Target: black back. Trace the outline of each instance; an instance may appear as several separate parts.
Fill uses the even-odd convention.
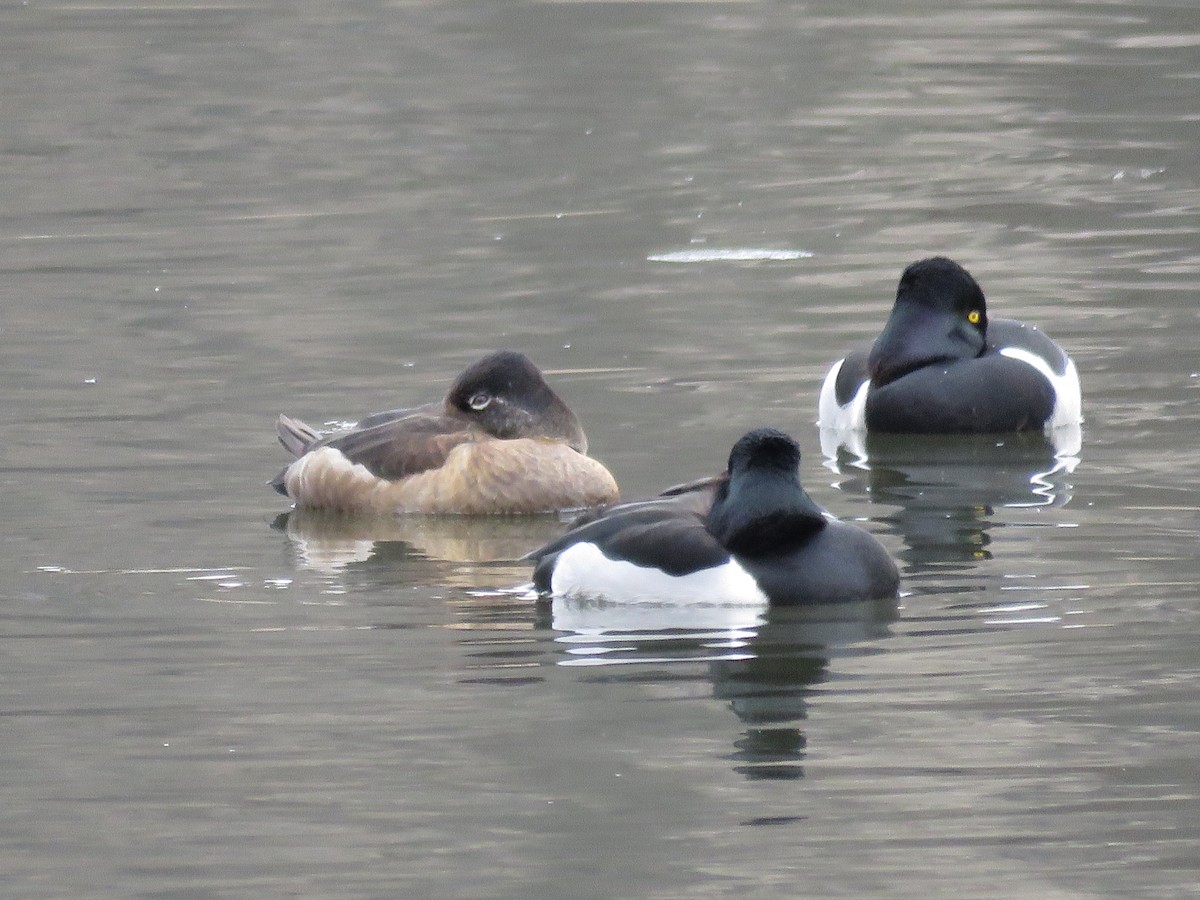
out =
[[[899,588],[899,572],[889,553],[872,535],[854,525],[830,519],[825,527],[786,554],[767,559],[738,556],[739,562],[755,579],[774,606],[787,606],[895,597]]]

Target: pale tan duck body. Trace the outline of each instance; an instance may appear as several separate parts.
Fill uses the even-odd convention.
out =
[[[272,481],[272,485],[302,508],[317,508],[351,513],[522,514],[592,506],[617,500],[619,493],[613,477],[602,464],[586,455],[587,439],[575,415],[549,387],[538,369],[524,354],[502,351],[487,356],[467,368],[453,383],[443,403],[373,414],[348,430],[324,436],[303,423],[282,415],[278,424],[279,440],[297,458]]]

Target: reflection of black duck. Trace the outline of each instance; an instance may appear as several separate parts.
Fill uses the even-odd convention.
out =
[[[729,701],[730,707],[747,729],[736,742],[732,757],[740,773],[754,779],[788,779],[802,777],[807,740],[800,725],[808,716],[808,698],[813,686],[825,680],[832,657],[851,652],[854,644],[886,637],[897,613],[895,601],[875,601],[837,607],[769,610],[765,619],[745,645],[745,658],[716,660],[710,664],[715,697]]]
[[[899,554],[909,570],[931,565],[962,565],[990,557],[991,530],[996,507],[1061,507],[1071,500],[1071,484],[1066,480],[1078,460],[1056,457],[1052,440],[1039,432],[1000,435],[932,436],[867,435],[860,457],[843,452],[827,464],[842,476],[837,488],[867,496],[874,502],[896,506],[896,510],[880,520],[901,537],[907,548]]]
[[[650,672],[638,667],[637,681],[678,681],[681,670],[673,666],[706,659],[714,697],[726,701],[745,728],[733,742],[735,770],[754,779],[786,779],[802,777],[806,745],[802,724],[807,717],[811,688],[825,679],[833,658],[879,651],[872,643],[887,636],[898,615],[898,601],[894,598],[834,604],[750,609],[745,607],[641,606],[599,601],[590,598],[557,596],[539,601],[538,626],[562,632],[554,641],[564,650],[559,665],[586,667],[629,672],[628,665],[640,662],[651,664]]]

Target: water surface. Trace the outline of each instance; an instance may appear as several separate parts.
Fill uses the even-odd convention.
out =
[[[844,10],[765,3],[234,3],[200,5],[27,4],[0,12],[5,134],[0,143],[0,376],[5,384],[0,469],[8,524],[0,541],[0,705],[4,726],[0,866],[12,896],[834,897],[1194,896],[1200,883],[1197,535],[1198,129],[1195,107],[1200,22],[1191,3],[860,3]],[[293,515],[265,483],[284,461],[271,428],[281,410],[320,423],[436,398],[465,364],[499,346],[529,352],[582,419],[593,447],[631,497],[715,471],[745,429],[774,424],[802,441],[804,480],[819,503],[877,533],[902,564],[906,593],[898,607],[695,619],[532,602],[518,555],[558,530],[558,521],[350,523]],[[995,314],[1033,320],[1072,351],[1084,385],[1086,422],[1078,458],[1065,467],[1023,442],[885,446],[864,467],[849,456],[823,461],[814,421],[820,378],[842,351],[878,332],[905,264],[935,252],[954,256],[979,278]]]

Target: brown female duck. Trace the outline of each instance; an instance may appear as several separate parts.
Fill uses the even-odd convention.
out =
[[[357,513],[512,514],[545,512],[608,503],[618,498],[618,487],[605,466],[587,456],[587,439],[575,415],[547,384],[540,371],[525,354],[500,350],[481,359],[460,373],[442,402],[373,414],[346,430],[323,436],[306,424],[281,414],[278,423],[279,442],[297,458],[270,482],[277,491],[293,499],[297,506]]]

